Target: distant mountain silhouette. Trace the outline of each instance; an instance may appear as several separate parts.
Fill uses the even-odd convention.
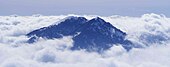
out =
[[[49,25],[51,26],[41,28],[33,31],[25,35],[31,38],[27,41],[30,43],[34,43],[40,37],[50,39],[58,38],[62,38],[64,36],[73,36],[74,44],[74,46],[70,49],[74,50],[85,49],[88,51],[96,51],[101,52],[101,51],[109,49],[111,47],[116,44],[121,44],[126,50],[130,50],[133,46],[131,42],[129,40],[125,40],[126,33],[121,31],[122,30],[118,29],[110,24],[110,23],[105,21],[102,19],[98,17],[94,18],[90,20],[85,19],[87,18],[82,17],[78,17],[70,16],[63,21],[57,25]]]

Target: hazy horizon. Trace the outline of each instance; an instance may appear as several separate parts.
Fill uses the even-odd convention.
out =
[[[21,0],[5,0],[3,1],[1,0],[0,5],[1,13],[0,11],[0,16],[6,16],[15,14],[23,16],[33,15],[34,14],[51,15],[65,15],[70,14],[87,15],[92,15],[109,16],[113,15],[130,16],[140,16],[144,14],[149,13],[163,14],[169,17],[170,15],[169,11],[170,11],[169,6],[170,8],[169,0],[156,0],[158,1],[150,0],[137,0],[139,1],[133,0],[125,0],[127,1],[119,0],[99,0],[101,1],[93,0],[94,1],[88,0],[83,1],[75,0],[69,0],[71,1],[63,0],[27,0],[29,1]]]

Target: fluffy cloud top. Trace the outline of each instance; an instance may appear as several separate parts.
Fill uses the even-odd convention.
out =
[[[123,46],[114,46],[108,50],[101,54],[95,53],[97,52],[92,52],[90,53],[83,50],[77,51],[72,51],[67,48],[69,48],[73,45],[73,41],[71,38],[71,36],[62,38],[63,39],[57,39],[51,40],[41,39],[36,43],[30,44],[26,43],[26,42],[28,38],[24,35],[31,31],[39,28],[53,24],[57,24],[64,18],[68,16],[43,16],[39,15],[29,16],[0,16],[0,67],[169,67],[170,65],[170,57],[169,59],[170,53],[169,55],[170,49],[170,24],[169,26],[170,19],[163,15],[151,14],[144,14],[143,16],[139,17],[116,16],[102,17],[102,18],[109,22],[114,26],[124,31],[129,35],[126,37],[137,44],[144,46],[146,48],[135,48],[130,51],[131,52],[127,52],[121,47]],[[84,18],[85,16],[88,20],[97,16],[83,15]],[[80,16],[78,15],[73,15],[76,16]]]

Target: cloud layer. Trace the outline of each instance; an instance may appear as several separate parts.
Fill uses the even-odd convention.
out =
[[[33,30],[46,26],[53,24],[58,24],[64,18],[71,15],[55,16],[43,16],[39,15],[29,16],[0,16],[0,67],[169,67],[170,65],[170,57],[169,59],[170,53],[169,55],[170,49],[170,26],[168,25],[170,21],[170,19],[163,15],[151,14],[145,14],[140,17],[115,16],[117,15],[106,17],[101,17],[104,19],[108,22],[109,22],[116,27],[128,33],[127,39],[131,40],[132,41],[138,45],[141,45],[146,48],[135,48],[128,52],[121,46],[114,46],[108,50],[101,54],[95,53],[97,52],[92,52],[90,53],[83,50],[77,51],[72,51],[68,49],[73,45],[73,41],[71,38],[71,36],[65,37],[61,39],[57,39],[51,40],[41,39],[36,43],[30,44],[26,43],[27,37],[25,36],[24,35]],[[97,16],[83,15],[82,16],[88,18],[86,19],[90,19],[95,17]],[[72,15],[75,16],[81,16],[79,15]]]

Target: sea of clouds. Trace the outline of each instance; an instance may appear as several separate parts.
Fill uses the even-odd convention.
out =
[[[15,15],[7,16],[0,16],[0,67],[170,67],[170,18],[168,18],[164,15],[160,15],[152,13],[150,14],[145,14],[140,17],[135,17],[121,16],[115,15],[106,17],[102,16],[99,16],[108,22],[109,22],[114,26],[120,29],[128,34],[126,38],[130,40],[137,45],[140,45],[144,48],[134,48],[128,52],[121,46],[114,46],[108,50],[103,52],[104,53],[91,52],[87,52],[83,50],[72,51],[68,49],[73,46],[73,41],[71,36],[64,37],[60,39],[49,40],[43,39],[39,39],[38,42],[31,44],[25,42],[29,39],[24,35],[36,29],[38,29],[42,27],[48,26],[52,24],[57,24],[61,21],[66,17],[71,16],[81,16],[85,17],[89,19],[96,17],[98,17],[94,15],[71,15],[49,16],[36,15],[30,16],[19,16]]]

